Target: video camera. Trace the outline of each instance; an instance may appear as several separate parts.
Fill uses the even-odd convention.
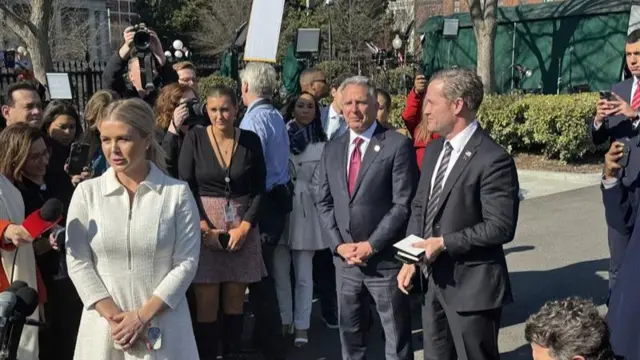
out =
[[[145,53],[150,52],[151,35],[145,23],[141,23],[134,25],[134,35],[133,42],[134,46],[138,53]]]
[[[154,78],[153,71],[156,66],[155,58],[151,50],[151,34],[145,23],[140,23],[133,26],[134,35],[132,43],[135,50],[135,55],[139,60],[141,81],[146,91],[151,91],[155,90],[157,86],[154,82]]]

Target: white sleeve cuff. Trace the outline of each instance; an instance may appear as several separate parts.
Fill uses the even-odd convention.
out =
[[[612,178],[610,179],[602,179],[602,184],[604,188],[605,189],[607,190],[612,188],[616,186],[617,185],[619,180],[616,178]]]
[[[596,130],[599,130],[601,127],[603,123],[601,121],[600,124],[597,124],[594,120],[593,124],[593,128]]]

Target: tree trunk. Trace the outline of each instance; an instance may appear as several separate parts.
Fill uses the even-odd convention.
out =
[[[484,20],[475,23],[474,29],[477,43],[477,72],[483,82],[484,88],[484,92],[488,94],[492,93],[494,88],[494,47],[496,27],[496,21]]]
[[[47,84],[46,77],[46,72],[51,72],[53,69],[53,65],[50,47],[48,40],[47,29],[40,29],[40,34],[38,37],[31,35],[24,39],[27,48],[30,54],[35,77],[41,84]]]

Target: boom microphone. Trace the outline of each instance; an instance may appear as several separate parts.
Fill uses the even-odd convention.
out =
[[[53,227],[61,218],[63,210],[63,205],[61,201],[54,198],[46,201],[42,208],[31,213],[24,221],[22,225],[29,233],[33,238],[37,238],[45,232]]]

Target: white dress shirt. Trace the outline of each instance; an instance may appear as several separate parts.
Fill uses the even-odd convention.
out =
[[[452,147],[451,155],[445,174],[442,184],[443,187],[449,175],[459,156],[478,127],[478,123],[475,119],[462,131],[455,136],[450,140],[445,140],[445,144],[450,143]],[[444,154],[445,147],[444,146],[439,156],[431,178],[431,193],[433,193],[433,188],[434,184],[442,158]]]
[[[325,132],[329,140],[341,135],[347,130],[346,124],[341,114],[334,110],[332,103],[329,107],[326,124]]]
[[[351,156],[355,148],[354,140],[359,137],[363,140],[360,145],[361,161],[364,156],[377,125],[375,121],[364,133],[358,134],[352,130],[349,130],[350,133],[349,144],[347,162],[347,169],[346,167],[347,174],[347,178],[349,175],[349,168]]]

